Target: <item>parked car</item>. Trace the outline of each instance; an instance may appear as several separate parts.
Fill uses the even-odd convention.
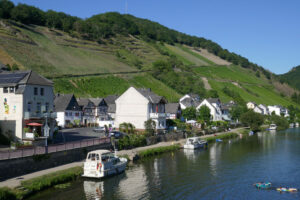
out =
[[[126,134],[118,131],[114,131],[110,132],[110,137],[115,137],[117,139],[124,137]]]
[[[103,127],[98,127],[92,130],[95,132],[100,133],[105,132],[105,128]]]

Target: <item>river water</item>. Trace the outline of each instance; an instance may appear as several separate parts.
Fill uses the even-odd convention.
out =
[[[52,189],[42,192],[31,198],[31,200],[43,199],[48,200],[79,200],[84,199],[91,200],[98,199],[105,200],[122,199],[126,200],[143,199],[258,199],[300,199],[300,193],[280,193],[274,190],[259,190],[254,187],[253,183],[261,181],[270,181],[274,187],[284,186],[300,188],[300,129],[290,129],[280,132],[267,132],[223,142],[209,145],[208,150],[189,151],[183,150],[173,153],[167,153],[155,158],[147,160],[128,168],[125,173],[99,181],[87,179],[82,179],[74,183],[70,187],[63,189]]]

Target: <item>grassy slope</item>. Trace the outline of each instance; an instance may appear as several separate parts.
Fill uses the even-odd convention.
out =
[[[209,79],[209,83],[213,89],[217,90],[219,94],[221,99],[226,102],[231,99],[223,93],[222,90],[225,86],[237,92],[247,101],[253,101],[257,103],[267,104],[269,105],[276,104],[280,104],[286,106],[293,104],[296,105],[288,99],[281,96],[275,91],[273,86],[264,78],[259,78],[255,76],[254,72],[246,69],[241,68],[237,66],[227,66],[229,67],[221,66],[212,66],[208,67],[203,67],[195,68],[195,72]],[[238,84],[238,86],[233,84],[233,82]]]
[[[153,45],[133,37],[118,37],[105,41],[103,45],[94,42],[73,38],[63,32],[50,30],[44,27],[32,27],[22,28],[15,26],[11,26],[20,32],[17,34],[13,34],[0,27],[0,48],[8,53],[11,58],[15,60],[26,68],[33,69],[44,75],[51,76],[66,74],[80,74],[124,72],[135,71],[139,69],[149,69],[153,61],[160,59],[166,59],[168,56],[161,55]],[[194,66],[202,66],[194,68],[196,74],[200,77],[207,77],[212,88],[217,90],[222,100],[227,101],[231,99],[223,93],[222,89],[225,85],[241,94],[246,101],[254,101],[258,103],[288,105],[293,104],[289,99],[281,97],[274,89],[271,83],[263,77],[258,78],[253,71],[236,66],[218,66],[206,58],[192,51],[187,47],[177,44],[173,46],[165,44],[164,45],[158,44],[164,50],[170,54],[175,56],[187,65]],[[121,94],[130,86],[151,88],[155,93],[165,96],[169,101],[174,102],[178,100],[181,95],[161,82],[147,74],[141,73],[140,74],[122,75],[97,76],[77,78],[72,78],[54,79],[56,92],[67,93],[74,93],[78,96],[106,96],[112,94]],[[29,41],[31,44],[18,41],[16,39],[20,40],[20,34],[22,40]],[[232,82],[238,83],[240,87],[232,84]]]

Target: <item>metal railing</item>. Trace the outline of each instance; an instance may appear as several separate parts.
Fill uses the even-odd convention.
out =
[[[95,139],[91,139],[76,141],[62,144],[58,144],[50,145],[46,148],[48,148],[48,153],[51,153],[63,151],[80,148],[92,146],[102,144],[107,144],[111,143],[110,138],[97,138]],[[19,158],[28,157],[36,155],[39,155],[46,154],[47,151],[45,146],[37,146],[35,147],[23,148],[21,149],[4,151],[0,151],[0,160],[5,160]]]

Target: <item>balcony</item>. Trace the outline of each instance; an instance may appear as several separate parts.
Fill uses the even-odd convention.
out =
[[[150,118],[165,118],[166,117],[166,113],[150,113]]]
[[[24,119],[32,119],[43,118],[47,117],[49,118],[53,118],[55,119],[57,117],[56,112],[52,113],[48,113],[34,112],[24,112]]]

